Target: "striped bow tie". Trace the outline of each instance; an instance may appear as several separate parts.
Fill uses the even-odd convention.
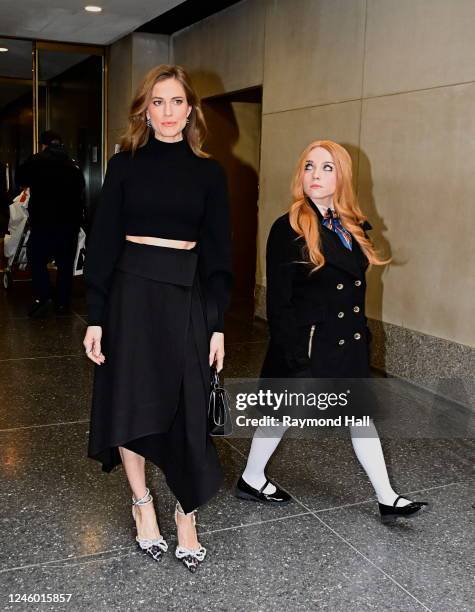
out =
[[[337,234],[340,240],[347,249],[352,250],[352,236],[344,227],[340,222],[338,213],[328,208],[323,218],[322,222],[324,226],[333,231]]]

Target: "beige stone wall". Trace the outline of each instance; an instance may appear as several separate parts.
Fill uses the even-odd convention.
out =
[[[173,62],[184,65],[192,77],[194,86],[200,97],[205,97],[235,91],[262,84],[263,80],[264,46],[265,16],[266,0],[245,0],[173,35],[171,47],[171,57]]]
[[[173,58],[194,72],[200,95],[212,95],[263,84],[262,143],[260,173],[258,283],[264,283],[264,257],[265,241],[271,222],[286,209],[289,201],[289,181],[298,153],[313,138],[331,138],[348,147],[354,161],[355,184],[363,208],[374,227],[374,242],[392,252],[395,263],[383,271],[379,268],[369,272],[368,315],[373,318],[466,345],[475,345],[475,329],[469,313],[475,297],[475,243],[473,239],[475,186],[473,166],[475,155],[475,44],[472,25],[475,21],[475,3],[471,0],[261,0],[246,0],[172,36]]]
[[[110,46],[108,50],[108,78],[107,121],[107,158],[110,158],[114,151],[114,145],[119,139],[122,132],[126,125],[127,117],[127,110],[130,103],[131,95],[132,65],[132,36],[127,36]]]

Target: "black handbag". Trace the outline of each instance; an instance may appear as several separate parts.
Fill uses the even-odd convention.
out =
[[[213,365],[210,370],[211,377],[210,386],[210,392],[208,410],[208,431],[211,436],[229,436],[232,432],[232,424],[229,403],[229,395],[220,382],[219,376],[216,369]]]

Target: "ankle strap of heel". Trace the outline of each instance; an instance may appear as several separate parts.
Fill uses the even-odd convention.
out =
[[[146,488],[146,491],[143,497],[137,500],[133,495],[132,497],[132,501],[134,506],[141,506],[150,503],[153,499],[152,494],[151,496],[149,488]]]

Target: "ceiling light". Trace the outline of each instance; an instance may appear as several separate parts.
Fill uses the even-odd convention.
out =
[[[7,52],[8,50],[8,48],[4,47],[0,47],[0,52]]]
[[[84,7],[86,11],[96,13],[98,13],[102,11],[102,7],[98,6],[90,5]]]

